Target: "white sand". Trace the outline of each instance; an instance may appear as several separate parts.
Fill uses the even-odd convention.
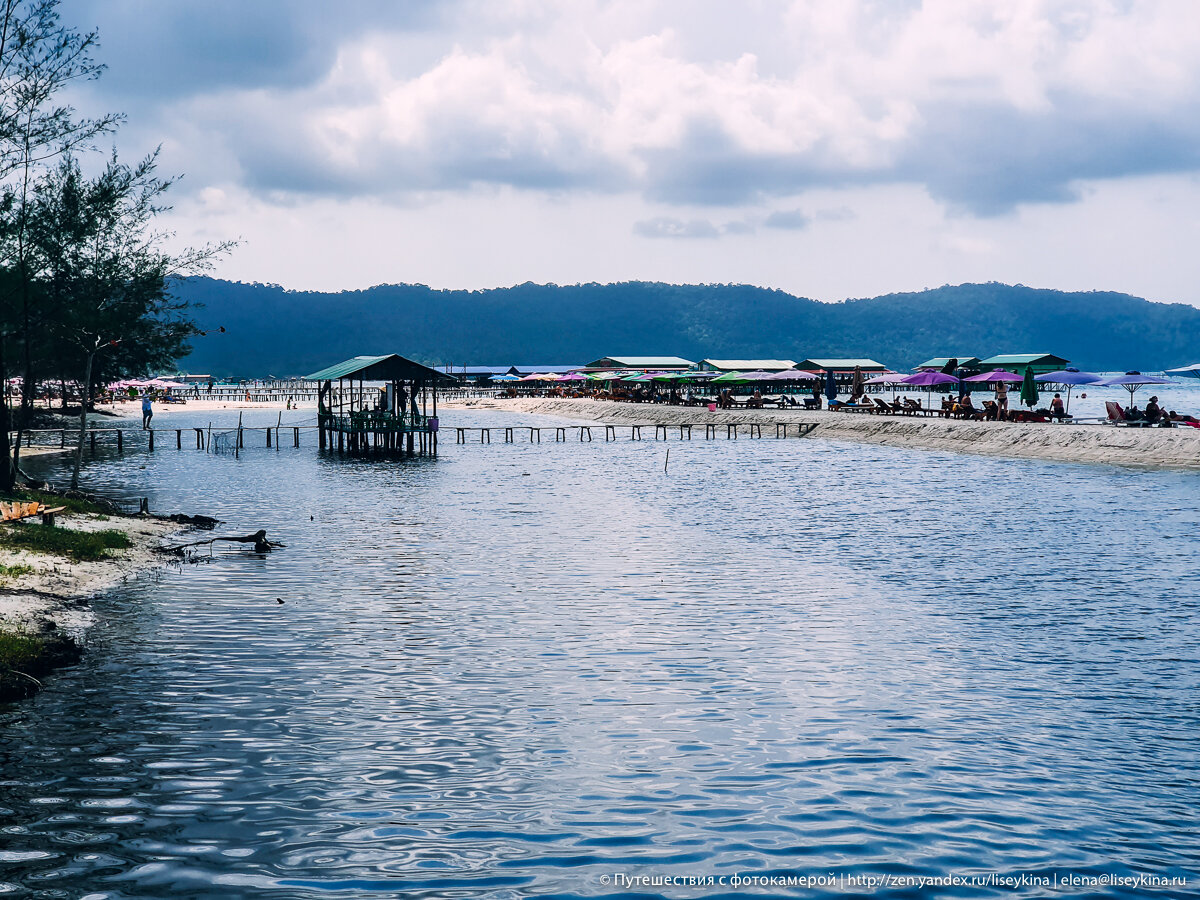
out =
[[[61,557],[0,547],[0,563],[7,566],[24,565],[35,569],[31,574],[0,578],[0,626],[7,628],[28,626],[48,617],[66,630],[76,632],[91,625],[93,618],[86,605],[87,598],[112,587],[141,572],[160,567],[165,559],[152,551],[165,539],[182,531],[178,524],[149,518],[129,517],[106,517],[60,513],[57,517],[57,526],[82,531],[115,529],[127,532],[133,545],[129,549],[110,551],[110,557],[99,561],[77,562]]]
[[[168,404],[157,402],[153,403],[154,422],[156,427],[176,413],[182,413],[230,409],[234,410],[245,409],[287,411],[286,401],[259,402],[239,400],[228,400],[202,399],[187,399],[186,403]],[[113,413],[118,417],[140,419],[141,415],[141,400],[134,400],[102,405],[98,408],[104,412]],[[292,410],[317,410],[315,401],[292,403]],[[104,416],[89,418],[90,423],[97,424],[103,422]]]
[[[683,407],[580,399],[520,398],[459,401],[445,404],[449,408],[476,408],[551,415],[586,421],[616,424],[741,423],[812,422],[818,424],[810,439],[833,439],[919,449],[929,449],[1031,459],[1157,467],[1200,468],[1200,429],[1185,427],[1170,428],[1120,428],[1102,424],[1009,423],[819,411],[739,410],[710,412],[704,407]]]

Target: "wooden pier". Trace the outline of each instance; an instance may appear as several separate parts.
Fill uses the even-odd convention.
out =
[[[208,453],[227,453],[237,456],[249,446],[280,451],[285,445],[301,449],[303,435],[316,436],[319,449],[359,455],[437,455],[437,431],[390,431],[397,440],[387,443],[368,421],[365,430],[348,423],[346,431],[338,432],[329,424],[288,425],[281,422],[275,425],[261,426],[162,428],[88,428],[84,447],[94,454],[100,447],[112,447],[120,454],[126,450],[191,449]],[[547,432],[546,443],[585,443],[602,440],[606,443],[620,441],[714,440],[763,439],[774,425],[774,439],[807,437],[818,425],[811,422],[770,423],[750,422],[725,423],[698,422],[692,423],[589,424],[540,426],[522,425],[480,426],[453,426],[456,444],[492,444],[492,432],[497,432],[498,444],[543,443],[543,432]],[[25,431],[25,446],[73,451],[78,438],[78,429],[33,429]],[[398,435],[410,434],[412,450],[401,446]],[[321,446],[322,430],[326,443]]]
[[[478,435],[478,443],[490,444],[492,431],[503,433],[503,444],[516,443],[516,434],[528,434],[528,443],[542,443],[542,431],[553,432],[555,442],[574,440],[586,443],[594,440],[593,428],[598,432],[602,429],[605,443],[623,439],[638,441],[645,439],[644,430],[653,429],[653,440],[667,441],[678,431],[678,440],[692,440],[694,429],[704,429],[704,440],[715,440],[723,429],[725,440],[736,440],[740,432],[750,439],[762,439],[764,424],[774,424],[776,440],[790,437],[794,428],[795,437],[805,437],[817,427],[816,422],[767,423],[756,422],[718,423],[700,422],[661,424],[646,423],[634,424],[586,424],[562,426],[455,426],[456,444],[475,443],[468,435]],[[574,432],[572,439],[567,437],[568,432]]]

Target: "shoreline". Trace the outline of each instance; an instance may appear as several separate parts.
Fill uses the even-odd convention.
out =
[[[100,560],[78,561],[54,554],[0,546],[0,567],[15,569],[18,574],[0,574],[0,634],[34,637],[38,647],[35,655],[20,669],[0,666],[0,704],[34,695],[40,688],[39,675],[78,661],[83,637],[96,620],[88,600],[140,574],[160,568],[165,560],[156,550],[167,539],[190,531],[188,526],[157,517],[67,512],[58,514],[56,527],[84,532],[110,529],[124,532],[131,544],[127,549],[111,550]],[[27,667],[37,671],[25,673]]]
[[[1200,429],[1187,427],[1163,428],[1120,428],[1103,424],[1017,423],[956,420],[937,418],[795,410],[746,409],[709,412],[706,408],[627,403],[587,399],[517,398],[455,401],[446,404],[447,409],[500,410],[614,424],[747,423],[769,424],[806,422],[818,425],[808,439],[839,440],[912,449],[933,450],[1033,460],[1200,470]]]

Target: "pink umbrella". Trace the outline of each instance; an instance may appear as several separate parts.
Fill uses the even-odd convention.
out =
[[[998,382],[1020,383],[1024,380],[1023,376],[1004,370],[994,370],[988,373],[983,373],[963,379],[967,382],[987,383]]]
[[[887,372],[865,380],[863,384],[892,384],[905,383],[906,379],[912,376],[894,372]]]
[[[934,371],[923,371],[913,375],[907,376],[900,380],[898,383],[916,386],[929,386],[949,384],[957,384],[959,379],[954,376]]]

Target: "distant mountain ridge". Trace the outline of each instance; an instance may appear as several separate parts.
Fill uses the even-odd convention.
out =
[[[984,357],[1000,353],[1047,352],[1062,355],[1084,370],[1156,370],[1200,361],[1200,309],[1182,304],[1162,304],[1114,292],[1065,292],[994,283],[945,286],[931,290],[827,303],[748,285],[677,285],[649,282],[562,286],[531,284],[479,291],[437,290],[421,285],[388,285],[337,293],[286,291],[282,287],[198,277],[175,284],[175,295],[202,306],[193,315],[205,330],[225,326],[226,333],[196,338],[192,354],[179,362],[183,370],[224,376],[303,375],[354,355],[396,352],[429,364],[479,365],[518,362],[581,364],[606,355],[676,355],[688,358],[773,358],[870,357],[900,370],[932,357],[965,352]]]

